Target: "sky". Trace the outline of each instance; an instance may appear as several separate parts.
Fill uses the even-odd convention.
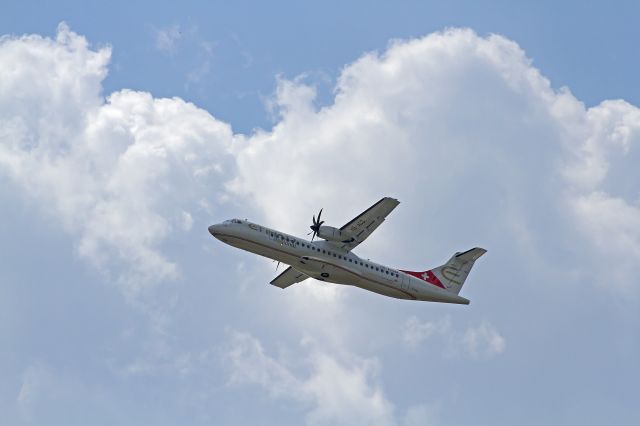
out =
[[[5,425],[183,424],[434,425],[638,424],[640,417],[635,400],[639,353],[640,177],[640,99],[635,2],[362,2],[190,3],[110,2],[99,5],[71,2],[6,2],[0,15],[0,337],[0,410]],[[476,264],[461,293],[472,304],[460,306],[396,300],[357,289],[308,280],[283,291],[267,284],[278,274],[275,263],[222,244],[206,232],[209,224],[238,216],[303,237],[320,207],[327,224],[340,226],[385,195],[402,203],[355,253],[395,268],[422,270],[444,263],[454,252],[480,245],[489,251]]]

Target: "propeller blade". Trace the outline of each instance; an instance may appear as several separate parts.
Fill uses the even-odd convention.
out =
[[[325,222],[320,220],[323,209],[324,208],[321,208],[318,215],[317,220],[315,215],[313,215],[312,220],[312,224],[310,228],[313,232],[312,238],[311,240],[312,242],[317,234],[318,234],[320,227],[320,226]],[[312,233],[308,233],[307,235],[308,235]]]

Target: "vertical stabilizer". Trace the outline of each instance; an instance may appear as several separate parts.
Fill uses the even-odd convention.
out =
[[[432,270],[433,273],[446,289],[452,293],[459,294],[464,283],[475,261],[487,251],[485,249],[476,247],[464,252],[455,254],[447,263]]]

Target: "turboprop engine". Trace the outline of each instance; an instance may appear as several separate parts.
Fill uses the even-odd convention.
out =
[[[320,226],[317,232],[317,236],[328,241],[343,242],[346,238],[340,230],[334,227],[330,226],[326,226],[322,225],[324,226]]]
[[[312,241],[317,236],[328,241],[340,242],[344,242],[348,238],[340,230],[334,227],[322,225],[325,222],[320,220],[322,212],[322,208],[318,215],[317,220],[314,214],[313,219],[313,223],[310,227],[313,232]]]

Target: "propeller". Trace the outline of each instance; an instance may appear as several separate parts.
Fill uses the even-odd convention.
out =
[[[318,234],[320,227],[324,222],[325,221],[320,221],[321,215],[323,209],[321,208],[319,212],[317,220],[314,214],[313,219],[313,224],[309,227],[312,231],[313,235],[311,241],[313,241],[314,237]],[[308,234],[307,235],[311,234],[311,232]]]

